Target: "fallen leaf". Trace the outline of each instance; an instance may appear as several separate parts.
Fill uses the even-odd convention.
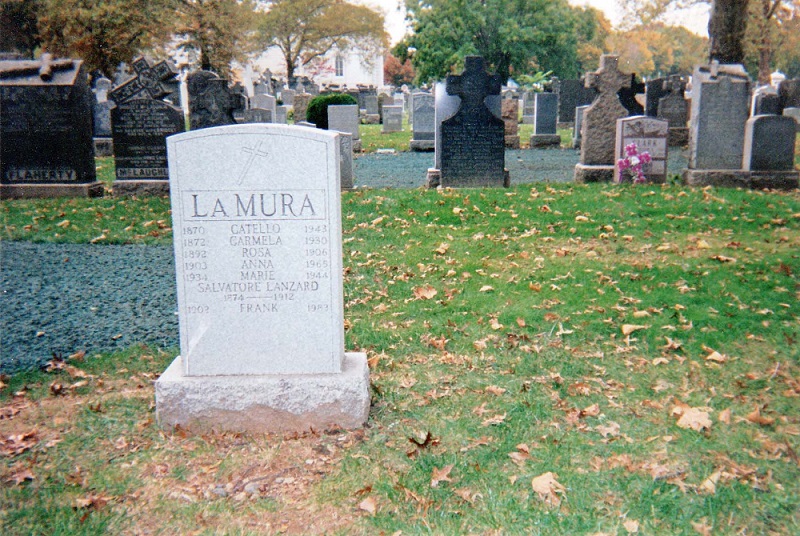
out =
[[[13,473],[7,477],[7,482],[12,483],[15,485],[20,485],[27,481],[33,481],[35,478],[35,476],[28,467],[17,471]]]
[[[685,406],[677,406],[672,410],[673,415],[679,415],[678,426],[685,429],[691,429],[700,432],[711,429],[712,423],[709,414],[701,409]]]
[[[358,508],[374,516],[377,511],[377,504],[376,500],[372,497],[367,497],[359,503]]]
[[[716,351],[712,351],[710,354],[705,357],[705,361],[711,361],[719,363],[724,363],[728,361],[728,356],[727,356]]]
[[[623,522],[623,526],[629,534],[639,533],[639,521],[631,519],[627,519],[627,520]]]
[[[756,407],[755,410],[746,416],[746,419],[751,422],[757,424],[761,426],[769,426],[775,423],[775,418],[762,416],[759,407]]]
[[[737,260],[734,258],[721,255],[716,255],[711,257],[712,260],[717,260],[718,262],[725,263],[735,263]]]
[[[482,426],[486,427],[494,425],[498,425],[504,422],[507,414],[505,413],[501,415],[497,415],[487,419],[482,422]]]
[[[503,328],[504,326],[495,318],[491,318],[490,321],[490,325],[491,329],[496,330],[494,331],[499,330]]]
[[[719,421],[725,424],[730,424],[731,420],[731,410],[732,409],[728,408],[719,413],[718,418]]]
[[[490,292],[494,290],[494,289],[492,286],[488,285],[483,285],[479,290],[479,292]]]
[[[443,243],[439,245],[439,247],[434,250],[434,252],[440,255],[445,255],[451,246],[447,243]]]
[[[551,506],[560,506],[561,499],[567,489],[557,481],[557,475],[551,472],[547,472],[532,479],[531,485],[540,500]]]
[[[721,475],[721,471],[717,470],[704,480],[698,488],[698,492],[706,493],[712,495],[716,494],[716,486],[720,479]]]
[[[696,247],[699,249],[710,249],[711,247],[705,240],[701,239],[696,242]]]
[[[704,521],[702,522],[690,522],[694,531],[703,536],[712,536],[712,527],[708,526]]]
[[[501,395],[506,392],[506,389],[504,388],[499,387],[499,386],[492,385],[485,388],[485,392],[498,396]]]
[[[526,327],[526,323],[524,319],[525,318],[519,317],[516,320],[517,325],[522,328],[525,327]]]
[[[431,488],[437,488],[440,482],[451,482],[450,473],[454,466],[455,465],[451,464],[440,469],[435,467],[432,469]]]
[[[422,299],[426,300],[431,299],[436,296],[438,292],[435,288],[428,284],[423,286],[413,288],[413,294],[416,299]]]
[[[601,434],[605,438],[610,436],[615,437],[620,434],[620,426],[618,423],[611,421],[606,425],[599,425],[595,427],[595,430]]]

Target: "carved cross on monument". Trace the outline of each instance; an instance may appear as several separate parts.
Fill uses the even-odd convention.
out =
[[[480,56],[466,56],[465,61],[465,71],[460,75],[448,75],[446,83],[446,90],[449,95],[454,95],[461,98],[461,104],[458,114],[463,112],[474,113],[482,108],[488,110],[483,103],[487,95],[500,95],[501,79],[497,74],[489,75],[484,68],[484,59]]]
[[[600,64],[598,71],[586,73],[585,88],[595,88],[598,92],[598,96],[595,100],[590,109],[601,106],[606,107],[611,106],[615,106],[624,112],[625,110],[619,101],[617,94],[622,88],[631,88],[631,75],[620,71],[618,67],[618,56],[614,55],[601,55]]]
[[[167,62],[163,61],[151,67],[145,58],[141,57],[133,61],[133,68],[136,73],[136,77],[124,83],[111,91],[109,95],[110,99],[114,100],[116,104],[120,104],[144,95],[152,99],[158,99],[170,93],[163,87],[162,82],[168,80],[176,75]]]
[[[245,177],[249,171],[256,157],[256,156],[265,157],[269,155],[269,153],[261,149],[264,141],[259,141],[255,147],[243,147],[242,150],[246,154],[250,155],[238,179],[237,184],[241,185]]]

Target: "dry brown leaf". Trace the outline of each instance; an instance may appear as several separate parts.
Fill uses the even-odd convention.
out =
[[[426,300],[431,299],[437,295],[438,291],[430,285],[428,284],[423,286],[413,288],[413,294],[416,299],[421,299]]]
[[[507,415],[505,412],[504,414],[500,415],[496,415],[487,419],[482,422],[482,426],[486,427],[496,425],[503,423]]]
[[[485,392],[498,396],[504,394],[507,390],[504,388],[499,387],[499,386],[492,385],[485,388]]]
[[[700,522],[690,522],[694,531],[703,536],[712,536],[712,527],[706,524],[704,520]]]
[[[698,489],[699,492],[708,494],[713,495],[716,493],[716,486],[720,479],[721,475],[721,471],[717,470],[701,483]]]
[[[673,415],[678,415],[680,416],[677,422],[678,426],[685,429],[691,429],[700,432],[704,430],[710,430],[712,424],[708,412],[701,410],[703,409],[684,406],[677,406],[672,410]]]
[[[35,476],[29,468],[23,468],[13,473],[7,477],[6,481],[15,485],[20,485],[27,481],[33,481],[35,478]]]
[[[607,425],[599,425],[594,428],[599,433],[605,438],[610,436],[615,437],[620,434],[620,426],[617,422],[609,421]]]
[[[634,534],[639,532],[639,521],[631,519],[627,519],[627,520],[623,522],[623,526],[629,534]]]
[[[532,479],[532,488],[540,500],[551,506],[559,506],[563,495],[565,494],[566,488],[557,481],[557,475],[551,472],[547,472]]]
[[[519,317],[516,320],[517,325],[522,328],[526,327],[526,323],[524,319],[525,318]]]
[[[455,465],[451,464],[440,469],[435,467],[432,470],[431,484],[429,485],[433,488],[437,488],[440,482],[453,482],[449,476],[454,466]]]
[[[755,410],[746,416],[746,419],[751,422],[757,424],[761,426],[769,426],[775,423],[775,419],[774,418],[761,415],[759,407],[756,407]]]
[[[441,243],[438,248],[437,247],[434,251],[435,253],[441,255],[445,255],[451,246],[447,243]]]
[[[494,289],[492,286],[488,285],[483,285],[479,290],[479,292],[490,292],[494,290]]]
[[[503,324],[499,323],[498,319],[496,318],[491,318],[490,321],[490,325],[491,329],[496,331],[501,329],[504,327]]]
[[[717,255],[710,257],[713,260],[717,260],[718,262],[725,263],[734,263],[738,261],[734,258],[721,255]]]
[[[728,356],[712,350],[710,354],[705,357],[705,361],[711,361],[719,363],[724,363],[728,361]]]
[[[592,417],[598,416],[600,413],[600,409],[598,404],[593,404],[581,410],[580,415],[583,417],[587,416]]]
[[[696,242],[696,247],[699,249],[709,249],[712,247],[705,240],[701,239]]]
[[[374,497],[368,497],[359,503],[358,507],[359,509],[368,513],[374,516],[377,511],[377,503]]]
[[[621,328],[622,333],[627,336],[636,331],[646,329],[650,326],[644,325],[623,324]]]

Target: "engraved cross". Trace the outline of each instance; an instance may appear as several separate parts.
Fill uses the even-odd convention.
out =
[[[256,157],[266,157],[269,153],[260,149],[263,145],[263,141],[259,141],[256,146],[252,147],[243,147],[242,151],[250,155],[241,174],[236,184],[241,185],[245,177],[249,171]]]

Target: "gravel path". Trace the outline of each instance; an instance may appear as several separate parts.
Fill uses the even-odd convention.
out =
[[[7,373],[44,364],[56,354],[65,357],[82,350],[89,354],[126,348],[138,342],[164,348],[178,346],[173,250],[170,246],[59,245],[0,241],[0,372]],[[372,154],[356,156],[354,163],[355,185],[359,187],[414,188],[424,186],[427,169],[433,165],[433,153]],[[567,182],[572,180],[573,169],[579,158],[575,150],[507,150],[506,163],[513,184],[537,182]],[[673,151],[668,168],[674,171],[686,166],[686,158],[678,151]]]

